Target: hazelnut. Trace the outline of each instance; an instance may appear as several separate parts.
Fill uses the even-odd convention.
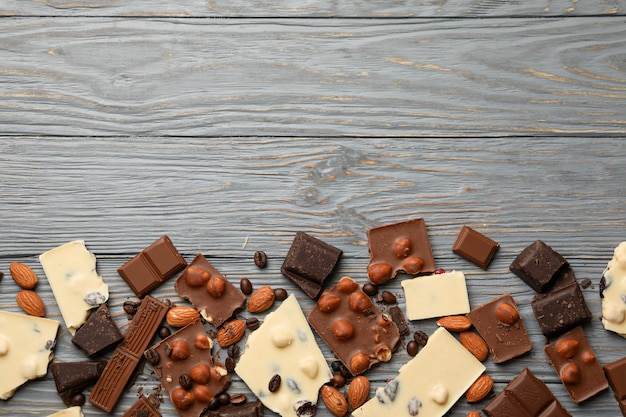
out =
[[[221,298],[225,290],[225,280],[221,277],[215,276],[208,281],[206,285],[206,290],[212,297],[217,298]]]
[[[367,309],[372,308],[372,302],[370,298],[365,294],[361,292],[352,292],[349,297],[349,308],[354,311],[358,313],[363,313]]]
[[[392,319],[386,314],[382,314],[378,317],[377,322],[377,324],[382,327],[386,327],[392,324]]]
[[[193,367],[189,372],[191,379],[198,384],[208,384],[210,380],[210,367],[207,365],[202,363]]]
[[[194,343],[195,347],[201,350],[208,350],[212,349],[212,342],[206,334],[198,334],[195,339]]]
[[[376,350],[375,354],[377,359],[382,362],[388,362],[392,357],[392,352],[390,346],[386,344],[384,344],[379,347]]]
[[[207,385],[195,385],[192,390],[193,396],[199,401],[205,403],[207,403],[215,396]]]
[[[379,263],[368,266],[368,277],[373,283],[377,284],[381,284],[387,281],[391,278],[392,270],[391,265],[384,263]]]
[[[177,409],[182,410],[187,410],[193,405],[194,401],[194,397],[192,393],[182,388],[177,388],[172,391],[170,396],[173,404]]]
[[[567,384],[577,384],[580,380],[580,371],[578,366],[574,363],[568,363],[562,367],[560,373],[560,377],[563,382]]]
[[[596,359],[596,357],[594,353],[590,350],[585,350],[581,355],[581,359],[583,363],[588,364],[593,363]]]
[[[355,281],[348,277],[342,277],[338,284],[337,285],[337,289],[339,292],[346,293],[350,293],[354,291],[358,288],[358,284]]]
[[[503,323],[508,325],[512,325],[516,323],[520,319],[519,313],[515,307],[507,303],[503,302],[498,305],[495,313],[498,320]]]
[[[555,347],[558,354],[564,358],[569,359],[573,357],[576,353],[578,349],[579,345],[579,341],[574,339],[565,339],[558,341]]]
[[[350,361],[350,366],[352,374],[356,375],[362,373],[368,369],[370,365],[370,359],[366,354],[362,353],[358,353],[353,355]]]
[[[171,347],[171,351],[169,355],[172,360],[183,360],[188,358],[190,354],[189,346],[186,341],[182,340],[177,340],[172,343]]]
[[[346,320],[342,319],[338,319],[333,322],[332,328],[332,333],[334,337],[341,341],[348,340],[354,336],[354,328],[352,324]]]
[[[210,280],[210,274],[206,271],[200,268],[192,267],[187,270],[185,277],[185,280],[188,285],[192,287],[199,287],[203,285]]]
[[[411,251],[411,242],[409,238],[404,237],[400,237],[395,240],[393,244],[393,252],[396,257],[400,259],[408,257]]]
[[[317,303],[320,310],[325,313],[329,313],[333,311],[340,305],[341,301],[339,297],[334,294],[330,293],[324,293],[319,299]]]
[[[409,257],[402,262],[402,269],[408,274],[416,274],[422,271],[423,265],[424,267],[424,262],[421,258],[417,257]]]

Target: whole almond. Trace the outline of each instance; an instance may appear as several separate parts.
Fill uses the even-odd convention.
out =
[[[241,340],[245,332],[246,325],[244,321],[236,319],[230,321],[226,323],[218,330],[217,335],[217,341],[219,345],[223,348],[225,348],[235,344],[236,343]]]
[[[177,306],[169,309],[166,315],[166,319],[167,323],[173,327],[183,327],[199,319],[200,315],[198,311],[195,308],[186,306]]]
[[[359,407],[364,404],[367,399],[369,395],[369,391],[370,385],[368,378],[362,375],[361,375],[354,378],[350,384],[348,388],[348,401],[350,405],[353,410]]]
[[[19,292],[16,297],[16,301],[19,307],[27,313],[27,314],[38,317],[45,317],[45,308],[44,304],[42,300],[36,292],[29,290],[24,289]]]
[[[25,289],[30,290],[34,289],[38,282],[37,274],[28,266],[22,263],[18,262],[12,262],[9,267],[12,276],[14,280],[21,288]]]
[[[485,341],[476,333],[472,331],[464,331],[459,334],[461,344],[481,362],[487,359],[489,352],[488,347]]]
[[[467,402],[472,403],[478,402],[487,396],[491,392],[494,383],[492,378],[488,374],[483,374],[470,386],[466,393],[466,398]]]
[[[259,313],[265,311],[270,308],[273,304],[275,299],[275,294],[271,287],[267,286],[263,286],[252,293],[249,299],[247,308],[250,313]]]
[[[343,394],[335,388],[329,385],[324,385],[321,389],[321,397],[328,410],[333,414],[338,417],[342,417],[346,414],[348,410],[348,405],[346,400]]]
[[[466,415],[466,417],[480,417],[480,415],[479,411],[475,410],[470,410]]]
[[[448,316],[440,318],[436,323],[441,327],[444,327],[446,330],[454,332],[460,332],[468,330],[472,325],[470,320],[465,316],[456,315],[458,316]]]

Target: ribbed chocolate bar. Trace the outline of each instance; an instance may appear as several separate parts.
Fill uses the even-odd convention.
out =
[[[144,352],[150,343],[167,312],[168,306],[164,303],[150,296],[146,296],[126,331],[124,341],[117,347],[99,379],[90,394],[89,401],[98,408],[110,413],[118,401],[125,387],[134,374]]]
[[[151,404],[147,397],[141,395],[135,403],[124,413],[122,417],[135,417],[139,416],[144,415],[148,417],[162,417],[161,413]]]

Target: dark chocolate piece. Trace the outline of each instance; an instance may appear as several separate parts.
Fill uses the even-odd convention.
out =
[[[534,376],[528,368],[526,368],[515,377],[496,397],[483,408],[483,412],[489,417],[571,417],[571,414],[566,410],[543,382]]]
[[[499,243],[498,243],[484,235],[467,226],[463,226],[452,248],[452,251],[485,270],[486,270],[488,266],[499,247]]]
[[[145,396],[141,395],[135,403],[124,413],[122,417],[162,417],[161,413],[157,410]]]
[[[519,356],[530,351],[532,348],[531,342],[516,305],[510,294],[505,294],[484,305],[474,309],[468,313],[468,317],[476,329],[488,345],[492,358],[494,363],[501,363]]]
[[[127,283],[138,297],[143,297],[163,283],[166,280],[185,267],[187,263],[174,246],[168,236],[164,235],[159,239],[134,257],[118,269],[118,273]]]
[[[368,267],[368,278],[377,285],[394,278],[400,271],[413,275],[431,273],[436,270],[435,263],[425,223],[422,218],[372,228],[367,231],[370,256]]]
[[[84,352],[88,356],[92,356],[122,341],[123,336],[110,313],[106,303],[102,303],[98,309],[92,312],[88,319],[76,332],[71,341]]]
[[[174,287],[181,297],[190,301],[193,305],[207,321],[218,327],[243,308],[245,301],[245,295],[240,291],[221,274],[202,254],[198,254],[177,280]]]
[[[404,337],[410,333],[410,330],[408,326],[404,315],[399,306],[394,306],[389,308],[389,313],[393,322],[395,323],[398,328],[400,336]]]
[[[509,266],[509,269],[537,292],[542,293],[561,270],[565,268],[570,264],[559,254],[541,240],[537,240],[522,251]]]
[[[109,413],[113,410],[128,383],[132,380],[141,361],[144,352],[150,343],[166,314],[168,309],[168,305],[148,295],[142,302],[124,334],[124,341],[116,349],[92,391],[88,399],[93,405]]]
[[[359,375],[381,361],[389,361],[398,344],[400,337],[398,328],[392,320],[378,309],[355,281],[348,277],[343,277],[337,285],[323,293],[309,314],[308,321],[336,355],[350,371],[354,375]]]
[[[545,287],[543,293],[548,293],[565,287],[577,282],[575,275],[572,268],[568,266],[558,272],[549,285]]]
[[[76,394],[80,394],[88,387],[98,380],[106,364],[106,361],[82,362],[60,362],[56,361],[50,364],[50,370],[54,379],[57,392],[65,404],[69,406],[72,405],[72,399]]]
[[[324,283],[331,273],[337,264],[342,253],[341,250],[303,232],[297,232],[281,268],[281,273],[292,281],[300,288],[311,298],[316,298],[322,290]]]
[[[574,282],[569,285],[545,294],[538,294],[534,296],[531,304],[542,334],[547,337],[553,336],[573,328],[591,319],[592,315],[587,305],[582,292],[577,282]]]
[[[220,407],[216,410],[208,410],[203,413],[203,417],[263,417],[263,404],[259,401],[255,401],[251,402],[247,402],[242,404],[232,404]]]
[[[212,399],[221,393],[229,386],[231,379],[224,365],[215,362],[211,355],[209,339],[199,319],[174,333],[146,351],[146,355],[162,385],[168,393],[172,403],[181,417],[198,417],[207,406]],[[151,358],[154,352],[157,356],[158,360]]]
[[[579,326],[561,336],[552,343],[545,346],[544,350],[556,372],[560,378],[574,402],[579,403],[592,397],[608,387],[608,383],[601,366],[590,346],[582,327]]]
[[[614,396],[618,403],[623,416],[626,416],[626,357],[603,366],[605,374],[612,389]]]

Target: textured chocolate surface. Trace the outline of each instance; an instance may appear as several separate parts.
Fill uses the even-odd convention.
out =
[[[342,253],[341,250],[303,232],[297,232],[295,237],[282,265],[281,269],[281,273],[292,281],[300,288],[311,298],[316,298],[323,288],[324,283],[331,273],[337,264]]]
[[[207,321],[218,327],[230,318],[238,311],[242,309],[245,302],[245,295],[231,283],[201,254],[198,254],[182,273],[175,283],[175,288],[177,292],[181,297],[190,301],[192,305],[196,308]],[[221,292],[211,294],[207,289],[207,285],[210,279],[218,279],[223,284],[223,288]],[[205,278],[200,280],[199,276],[203,276]]]
[[[154,407],[147,397],[141,395],[135,403],[124,413],[122,417],[160,417],[162,416],[158,409]]]
[[[525,368],[522,372],[515,377],[496,397],[483,408],[483,412],[489,417],[571,417],[571,415],[560,403],[544,383],[533,375],[529,369]]]
[[[544,294],[538,294],[534,296],[531,305],[543,335],[550,337],[571,329],[591,319],[592,315],[586,303],[581,289],[576,281],[566,286]]]
[[[412,275],[432,273],[436,268],[434,259],[425,223],[422,218],[411,220],[372,228],[367,231],[370,256],[368,267],[368,276],[373,281],[379,284],[393,278],[401,271]],[[381,265],[388,266],[389,273],[375,279],[373,270]]]
[[[474,326],[486,342],[489,348],[494,363],[501,363],[519,356],[531,350],[532,346],[525,327],[514,300],[510,294],[505,294],[500,296],[488,303],[471,311],[468,316]],[[513,308],[517,315],[517,319],[508,323],[499,319],[498,314],[498,310],[504,308]]]
[[[118,273],[128,284],[137,296],[142,297],[146,295],[176,273],[184,268],[187,264],[183,257],[181,256],[167,235],[164,235],[148,247],[127,262],[118,269]]]
[[[54,379],[56,389],[59,395],[65,404],[69,406],[74,395],[81,393],[88,387],[97,381],[106,365],[106,361],[72,362],[63,362],[55,361],[48,366]]]
[[[552,343],[546,346],[544,350],[556,372],[560,378],[574,402],[579,403],[592,397],[608,387],[608,383],[602,368],[590,346],[582,327],[578,326],[561,336]]]
[[[452,248],[453,252],[461,256],[469,261],[486,270],[488,266],[499,247],[500,244],[479,232],[467,226],[463,226]]]
[[[618,403],[623,416],[626,416],[626,357],[623,358],[608,364],[604,365],[603,369],[610,385],[613,391],[614,396]]]
[[[537,292],[541,293],[546,289],[558,272],[565,268],[570,264],[559,254],[541,240],[537,240],[525,248],[514,260],[510,265],[509,269]]]
[[[263,410],[263,405],[259,400],[242,404],[232,404],[221,407],[219,409],[212,411],[208,410],[203,415],[203,417],[261,417],[264,415]]]
[[[110,312],[106,303],[104,303],[96,310],[92,312],[88,319],[76,332],[71,341],[84,352],[88,356],[94,355],[122,341],[124,337],[116,324]]]

